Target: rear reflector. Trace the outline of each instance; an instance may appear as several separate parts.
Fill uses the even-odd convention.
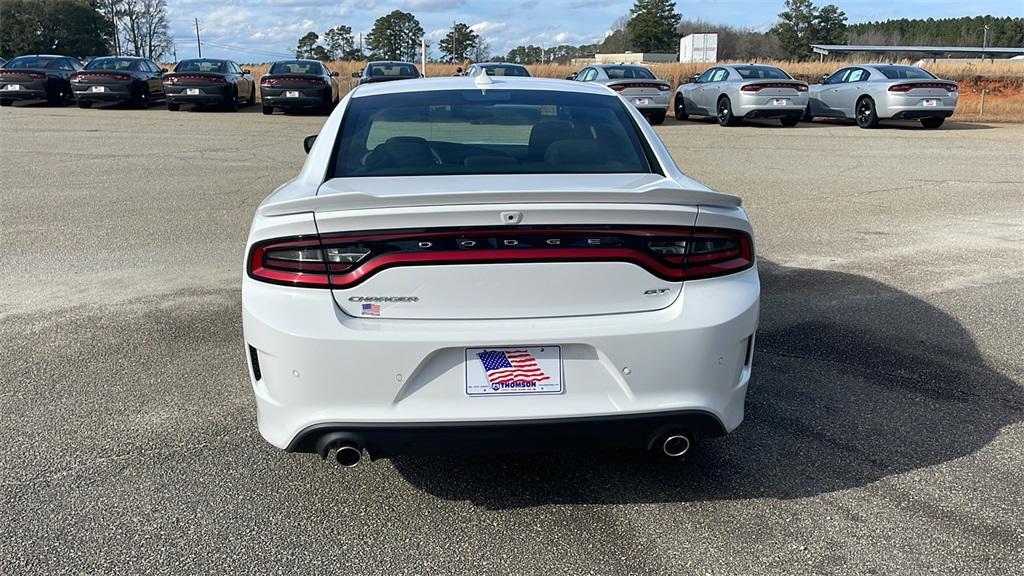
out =
[[[794,89],[800,92],[808,92],[808,86],[804,84],[794,83],[759,83],[757,84],[750,84],[742,86],[740,90],[743,92],[753,92],[755,93],[765,89]]]
[[[326,82],[322,79],[318,78],[292,77],[276,77],[274,78],[263,78],[261,81],[261,86],[271,87],[288,84],[302,84],[312,86],[325,86]]]
[[[0,72],[0,78],[5,79],[18,78],[22,79],[26,78],[37,79],[43,79],[47,78],[47,75],[43,73],[16,71],[18,72],[7,71],[9,72]]]
[[[431,266],[457,264],[498,264],[502,263],[615,261],[632,263],[665,280],[682,281],[721,276],[749,268],[755,262],[750,236],[739,230],[700,228],[638,228],[609,226],[605,227],[486,228],[383,231],[315,237],[291,237],[263,241],[251,246],[247,266],[248,276],[262,281],[293,286],[327,288],[351,288],[384,269],[403,266]]]
[[[946,90],[949,92],[957,92],[957,85],[953,83],[941,83],[943,82],[929,83],[924,83],[898,84],[889,87],[887,91],[897,93],[905,93],[915,89],[941,89]]]

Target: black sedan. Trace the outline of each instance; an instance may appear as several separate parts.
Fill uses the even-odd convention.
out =
[[[359,72],[353,73],[353,77],[358,78],[358,84],[410,79],[420,78],[421,74],[415,65],[407,62],[387,61],[374,61],[369,63]]]
[[[15,100],[46,100],[50,105],[63,106],[73,102],[73,94],[70,82],[71,75],[83,68],[76,58],[54,55],[33,55],[15,57],[4,65],[0,72],[0,106],[9,106]]]
[[[164,91],[160,76],[166,71],[149,59],[134,57],[102,57],[91,60],[82,71],[71,75],[71,85],[80,108],[89,108],[96,102],[126,103],[145,108],[155,101],[164,99]]]
[[[339,73],[328,71],[319,60],[287,60],[273,63],[267,74],[260,78],[260,94],[263,114],[272,114],[275,109],[313,109],[326,114],[332,110],[340,98],[339,86],[335,79]]]
[[[172,73],[163,75],[163,86],[168,110],[177,111],[183,103],[204,106],[220,106],[223,110],[236,111],[240,104],[255,105],[256,97],[255,83],[249,70],[244,70],[236,63],[230,60],[210,59],[191,59],[180,61]]]

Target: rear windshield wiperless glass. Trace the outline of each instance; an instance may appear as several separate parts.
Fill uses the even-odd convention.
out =
[[[317,62],[303,61],[281,61],[273,64],[269,71],[269,74],[317,74],[322,75],[324,72],[322,65]]]
[[[41,57],[33,56],[23,56],[14,58],[6,63],[4,67],[8,69],[44,69],[51,68],[55,69],[59,67],[60,58]]]
[[[634,121],[620,100],[611,96],[555,91],[513,90],[445,90],[353,97],[346,111],[333,163],[332,177],[479,174],[611,173],[648,173],[652,171]]]
[[[888,79],[934,79],[937,78],[924,70],[919,68],[908,66],[876,66],[875,68],[884,75]]]
[[[789,75],[780,69],[772,67],[762,66],[737,66],[733,68],[740,74],[743,79],[792,79]]]
[[[96,59],[91,61],[85,66],[85,70],[107,70],[126,71],[131,70],[135,60],[120,58],[104,58],[100,59]]]
[[[414,66],[409,64],[393,63],[371,63],[368,67],[366,75],[373,78],[380,77],[390,77],[413,78],[419,77],[419,70]]]
[[[519,66],[497,65],[483,67],[486,73],[491,76],[505,76],[528,77],[530,75],[526,68]]]
[[[634,66],[606,66],[603,68],[609,79],[631,79],[635,78],[644,79],[656,79],[655,75],[646,68]]]
[[[217,60],[186,60],[179,63],[175,68],[175,72],[197,72],[220,73],[225,71],[225,62]]]

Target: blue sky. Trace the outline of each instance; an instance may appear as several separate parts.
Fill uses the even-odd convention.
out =
[[[596,42],[603,38],[615,20],[629,11],[634,1],[597,0],[267,0],[167,0],[173,35],[177,41],[179,59],[196,56],[194,17],[199,17],[205,56],[233,58],[241,62],[259,62],[285,57],[294,50],[297,39],[309,31],[321,32],[339,24],[351,26],[354,32],[368,32],[376,18],[395,9],[411,12],[417,17],[434,47],[455,21],[467,23],[488,40],[494,54],[503,54],[520,43],[547,46]],[[1024,0],[984,0],[969,2],[961,0],[836,0],[836,4],[846,12],[850,23],[892,18],[932,18],[983,15],[1021,17],[1024,13]],[[774,23],[784,4],[783,0],[677,0],[677,8],[684,18],[702,19],[710,22],[766,29]]]

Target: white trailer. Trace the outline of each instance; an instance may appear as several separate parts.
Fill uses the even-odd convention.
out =
[[[680,39],[680,54],[679,61],[684,63],[697,62],[717,62],[717,53],[718,35],[713,33],[707,33],[705,34],[690,34]]]

